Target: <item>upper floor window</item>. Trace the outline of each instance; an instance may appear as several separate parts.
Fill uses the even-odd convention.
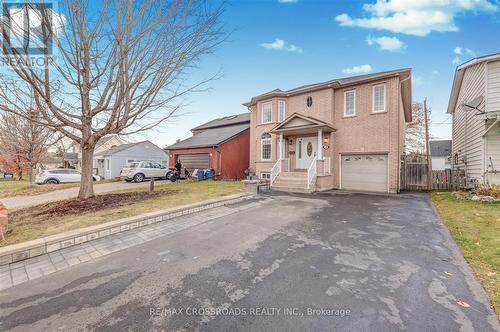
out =
[[[344,116],[354,116],[355,114],[355,101],[356,93],[355,89],[350,91],[346,91],[344,94]]]
[[[272,120],[272,102],[262,103],[262,123],[270,123]]]
[[[264,160],[270,160],[271,158],[271,135],[268,133],[264,133],[261,137],[261,159]]]
[[[313,101],[311,96],[308,96],[306,100],[306,105],[309,109],[312,105]]]
[[[280,100],[279,102],[278,100],[278,121],[280,122],[284,121],[284,120],[286,116],[285,102],[284,100]]]
[[[385,110],[385,85],[378,85],[373,87],[373,112],[384,112]]]

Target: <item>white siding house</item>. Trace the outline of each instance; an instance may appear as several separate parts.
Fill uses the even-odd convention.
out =
[[[429,142],[430,146],[430,154],[432,166],[432,170],[442,170],[451,169],[451,160],[452,140],[432,140]]]
[[[118,145],[94,155],[94,161],[97,166],[94,170],[95,173],[107,179],[112,179],[119,176],[121,169],[129,163],[135,161],[154,161],[164,165],[168,158],[166,152],[159,147],[149,141],[144,141],[142,142]]]
[[[460,169],[465,171],[469,186],[473,186],[481,183],[500,184],[500,57],[500,53],[473,59],[457,67],[453,83],[448,110],[453,117],[452,148],[452,168]]]

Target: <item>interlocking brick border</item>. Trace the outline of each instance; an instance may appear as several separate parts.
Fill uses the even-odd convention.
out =
[[[76,245],[99,238],[160,222],[167,221],[173,218],[198,212],[209,209],[236,203],[252,198],[253,196],[246,193],[223,197],[216,199],[212,199],[179,207],[162,210],[122,219],[58,234],[18,244],[7,246],[0,249],[0,266],[6,265]]]
[[[0,240],[3,240],[6,233],[8,229],[8,214],[7,209],[0,201]]]

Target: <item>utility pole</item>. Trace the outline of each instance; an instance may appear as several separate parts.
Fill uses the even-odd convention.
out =
[[[428,111],[427,106],[427,98],[424,99],[425,131],[425,147],[427,163],[427,184],[428,190],[432,189],[431,182],[432,174],[432,170],[430,154],[429,135]]]

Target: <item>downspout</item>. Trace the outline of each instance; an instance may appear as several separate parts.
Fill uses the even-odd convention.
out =
[[[222,171],[222,154],[220,150],[219,151],[220,147],[216,145],[215,150],[218,154],[217,163],[218,174],[216,175],[220,176]]]
[[[411,75],[406,78],[402,80],[399,81],[398,105],[398,123],[397,127],[398,133],[398,140],[399,142],[400,134],[401,136],[400,127],[400,112],[399,112],[402,100],[402,83],[407,80],[411,79]],[[400,143],[398,142],[398,156],[397,155],[398,161],[398,192],[402,191],[401,190],[401,158]],[[403,144],[405,144],[406,140],[406,135],[404,138]],[[406,118],[404,121],[405,125],[405,130],[406,128]],[[412,101],[410,101],[411,105]],[[409,106],[412,107],[412,105]]]
[[[487,144],[488,138],[486,137],[489,131],[495,127],[495,125],[500,124],[500,115],[497,115],[496,120],[488,127],[483,135],[484,147],[486,149],[483,162],[484,162],[484,168],[483,179],[486,184],[487,180],[487,174],[489,173],[488,169],[487,152]],[[489,161],[491,165],[492,171],[493,174],[497,174],[498,172],[495,168],[492,161],[492,159],[490,156]]]

